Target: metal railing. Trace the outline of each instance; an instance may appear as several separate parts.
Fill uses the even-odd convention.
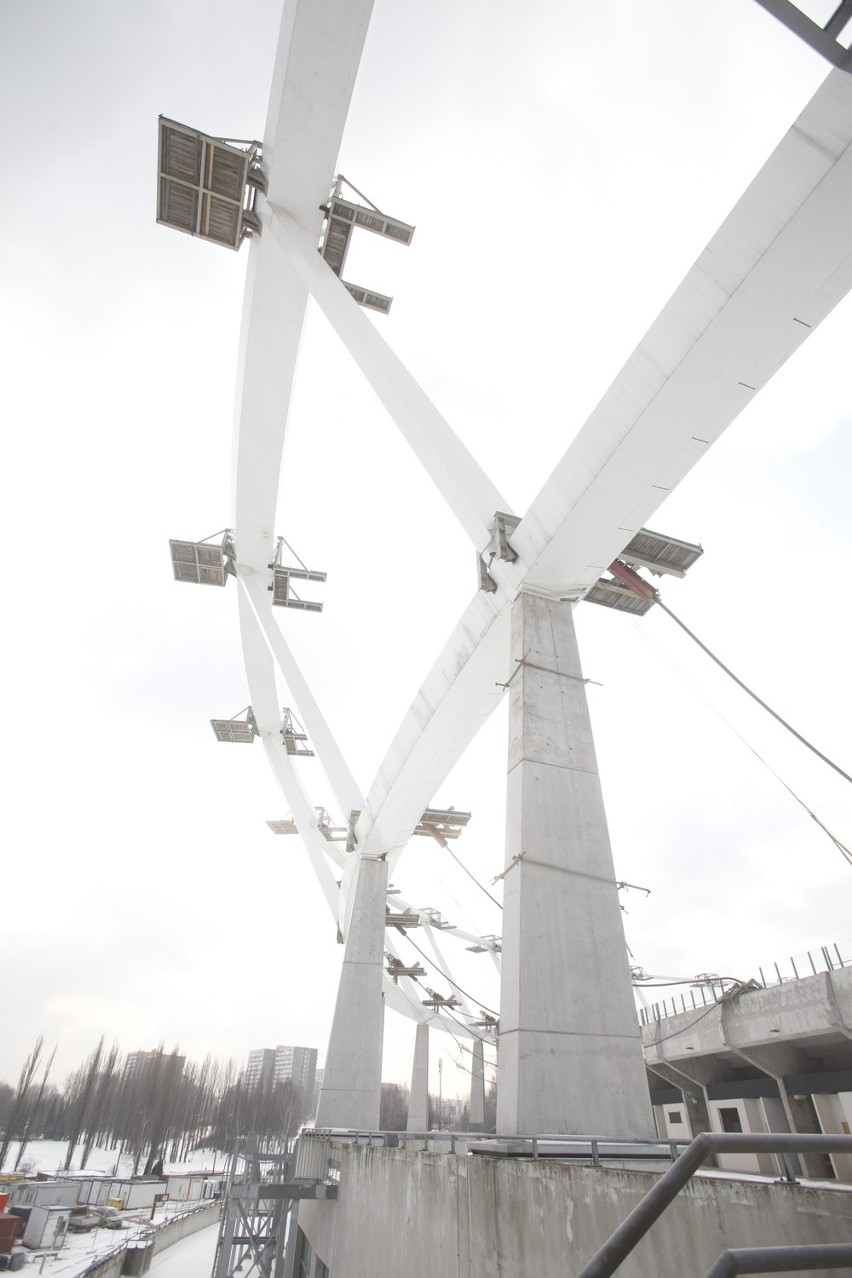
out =
[[[692,1177],[711,1155],[722,1153],[852,1153],[852,1136],[796,1134],[747,1134],[703,1133],[695,1138],[579,1273],[576,1278],[610,1278]],[[711,1273],[713,1278],[732,1273],[761,1271],[724,1268],[717,1273],[715,1269]],[[716,1264],[726,1263],[725,1252]],[[786,1252],[793,1249],[781,1248],[777,1252]]]
[[[760,1274],[834,1268],[840,1266],[852,1265],[852,1244],[815,1244],[772,1247],[760,1247],[728,1250],[721,1254],[709,1272],[706,1278],[733,1278],[737,1275],[758,1273]]]
[[[434,1130],[421,1132],[344,1129],[306,1129],[300,1135],[310,1141],[331,1141],[388,1148],[416,1147],[423,1151],[453,1154],[468,1153],[482,1156],[581,1161],[597,1166],[607,1162],[674,1162],[689,1144],[689,1139],[627,1138],[573,1134],[503,1135],[479,1131],[473,1132]]]
[[[761,983],[765,989],[822,973],[852,967],[852,943],[844,942],[824,946],[795,955],[758,969]],[[639,1009],[640,1025],[644,1026],[686,1012],[699,1011],[718,1002],[724,992],[723,983],[719,980],[715,982],[708,980],[694,983],[685,991]],[[635,988],[640,991],[644,988],[639,983]]]

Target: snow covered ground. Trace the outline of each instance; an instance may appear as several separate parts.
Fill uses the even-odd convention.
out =
[[[133,1239],[147,1234],[152,1224],[162,1223],[199,1203],[178,1201],[158,1205],[152,1223],[150,1210],[125,1213],[127,1227],[121,1231],[99,1228],[83,1234],[69,1232],[58,1252],[50,1249],[26,1251],[30,1262],[25,1271],[51,1278],[75,1278],[96,1259],[105,1257]],[[218,1230],[215,1224],[167,1249],[154,1259],[151,1266],[164,1278],[171,1274],[176,1278],[207,1278],[211,1271]],[[27,1146],[19,1171],[31,1176],[38,1172],[50,1175],[62,1174],[68,1143],[56,1141],[35,1141]],[[119,1156],[118,1150],[95,1149],[91,1151],[85,1172],[128,1177],[132,1171],[132,1159]],[[220,1151],[199,1150],[185,1163],[165,1163],[165,1173],[178,1173],[193,1170],[223,1170],[224,1158]],[[7,1174],[12,1170],[19,1146],[14,1143],[3,1168]],[[80,1172],[81,1147],[69,1170]]]
[[[156,1272],[158,1278],[209,1278],[212,1272],[218,1231],[217,1226],[211,1225],[160,1253],[152,1262],[151,1272]]]
[[[61,1174],[67,1153],[67,1141],[30,1141],[25,1148],[19,1172],[25,1175],[33,1175],[37,1172],[48,1174]],[[120,1177],[130,1177],[133,1169],[133,1159],[128,1155],[120,1156],[118,1147],[111,1149],[92,1147],[85,1171]],[[180,1163],[164,1161],[164,1171],[169,1174],[191,1171],[222,1171],[226,1157],[221,1151],[210,1149],[200,1149],[192,1152],[189,1160]],[[20,1142],[12,1142],[2,1170],[5,1175],[12,1173]],[[80,1172],[83,1146],[78,1144],[69,1171]]]

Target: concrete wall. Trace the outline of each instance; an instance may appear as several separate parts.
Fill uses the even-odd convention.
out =
[[[122,1248],[118,1252],[100,1261],[94,1263],[89,1267],[80,1272],[79,1278],[119,1278],[122,1272],[127,1249]]]
[[[213,1202],[206,1206],[191,1210],[166,1224],[158,1227],[154,1236],[154,1255],[186,1237],[218,1221],[221,1209],[221,1202]]]
[[[333,1149],[332,1157],[341,1167],[337,1202],[302,1201],[298,1219],[317,1256],[329,1266],[331,1278],[461,1278],[519,1278],[534,1274],[573,1277],[653,1184],[656,1173],[575,1166],[554,1162],[419,1153],[347,1144]],[[619,1278],[679,1278],[705,1275],[725,1247],[848,1240],[852,1227],[852,1193],[843,1190],[724,1180],[717,1176],[695,1179],[619,1270]],[[824,1275],[841,1278],[840,1271],[820,1271]]]

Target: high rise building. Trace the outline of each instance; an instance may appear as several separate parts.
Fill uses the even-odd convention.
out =
[[[317,1057],[317,1049],[298,1046],[278,1045],[275,1049],[267,1048],[254,1050],[249,1053],[248,1062],[243,1075],[246,1084],[250,1086],[269,1080],[277,1082],[291,1081],[298,1086],[309,1104],[313,1097],[315,1084]]]
[[[274,1075],[275,1049],[264,1048],[254,1050],[249,1053],[248,1062],[243,1074],[243,1080],[246,1085],[251,1087],[271,1081]]]
[[[168,1070],[171,1076],[177,1079],[181,1076],[185,1060],[184,1056],[173,1053],[166,1053],[159,1050],[153,1051],[146,1051],[142,1050],[127,1054],[124,1066],[124,1076],[139,1075],[144,1070],[159,1065],[160,1070]]]

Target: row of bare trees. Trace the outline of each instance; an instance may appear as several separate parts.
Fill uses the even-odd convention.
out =
[[[55,1052],[48,1057],[40,1036],[22,1067],[16,1088],[0,1082],[0,1170],[17,1170],[23,1166],[27,1143],[38,1138],[68,1140],[65,1168],[86,1167],[93,1148],[107,1149],[132,1158],[133,1173],[149,1174],[161,1160],[183,1162],[194,1148],[206,1147],[229,1151],[253,1133],[268,1150],[281,1149],[308,1116],[312,1101],[293,1082],[261,1079],[249,1085],[241,1076],[233,1060],[223,1063],[208,1055],[201,1064],[186,1060],[177,1049],[167,1052],[162,1046],[123,1058],[115,1044],[108,1048],[102,1039],[84,1063],[68,1077],[62,1089],[49,1080]],[[10,1151],[17,1141],[13,1160]]]

